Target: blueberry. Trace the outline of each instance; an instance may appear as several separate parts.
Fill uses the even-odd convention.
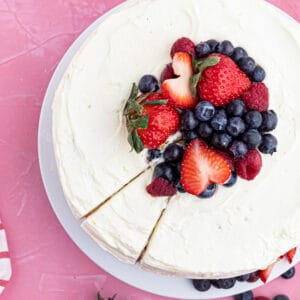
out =
[[[219,44],[219,42],[213,39],[211,39],[205,42],[210,46],[211,52],[215,52],[217,47]]]
[[[228,56],[231,56],[232,55],[234,51],[234,47],[230,41],[226,40],[222,42],[217,46],[216,51],[217,49],[217,53],[218,52]]]
[[[277,151],[277,145],[278,143],[276,137],[275,137],[271,134],[265,134],[262,136],[262,140],[261,143],[258,148],[260,151],[261,152],[265,154],[272,154]]]
[[[247,131],[243,134],[243,140],[246,144],[249,150],[250,149],[254,149],[258,147],[261,144],[262,138],[261,134],[255,129],[251,129]]]
[[[183,148],[177,144],[173,143],[174,144],[169,144],[166,148],[163,154],[165,161],[178,161],[182,159],[184,152]]]
[[[194,112],[191,110],[186,110],[182,112],[180,117],[181,119],[181,128],[185,130],[192,130],[196,128],[198,126],[199,122],[196,118]]]
[[[171,165],[168,163],[164,162],[156,165],[154,169],[154,178],[161,177],[169,181],[169,182],[173,182],[175,180],[176,176],[175,171]]]
[[[229,116],[242,116],[246,110],[245,107],[245,103],[243,101],[239,99],[234,99],[227,107],[227,112]]]
[[[228,120],[228,124],[226,128],[227,131],[231,136],[236,137],[244,132],[246,128],[244,121],[239,117],[233,117]]]
[[[251,73],[250,77],[252,81],[257,82],[261,82],[265,79],[266,75],[265,70],[260,66],[256,66],[252,73]]]
[[[183,187],[181,182],[179,181],[177,181],[175,185],[176,188],[178,192],[183,193],[185,193],[186,192]]]
[[[230,153],[231,153],[235,160],[241,159],[247,154],[248,150],[247,146],[244,142],[236,140],[232,143],[232,144],[230,148],[229,149]]]
[[[260,112],[253,110],[251,111],[249,111],[246,113],[244,118],[246,123],[248,126],[248,128],[252,128],[256,129],[260,127],[262,123],[262,116]]]
[[[207,121],[211,120],[215,113],[215,108],[210,102],[206,101],[200,101],[195,108],[195,115],[198,120],[203,121]]]
[[[243,282],[247,281],[250,277],[251,274],[249,273],[247,274],[246,274],[236,277],[237,281]]]
[[[228,289],[232,288],[235,284],[236,283],[236,279],[234,278],[230,278],[226,279],[219,279],[215,281],[215,286],[217,286],[221,289]]]
[[[232,59],[237,63],[239,59],[244,58],[242,57],[247,57],[248,55],[245,49],[244,49],[240,47],[236,47],[234,50],[233,54],[231,56]]]
[[[214,133],[212,136],[211,141],[211,145],[216,148],[221,149],[227,149],[230,145],[232,141],[232,137],[229,134],[225,133]]]
[[[211,49],[208,43],[206,42],[202,42],[197,45],[196,44],[195,50],[196,54],[199,59],[204,57],[211,53]]]
[[[242,293],[235,296],[234,295],[234,300],[253,300],[254,296],[252,291],[249,291]]]
[[[246,73],[247,75],[252,73],[254,70],[256,66],[256,64],[253,58],[249,57],[243,57],[238,60],[238,65],[242,71]]]
[[[292,279],[290,278],[294,277],[296,270],[295,272],[295,267],[293,267],[291,268],[280,276],[283,278],[286,279]]]
[[[199,137],[201,137],[205,139],[211,136],[211,135],[213,131],[212,127],[207,123],[205,122],[200,122],[200,123],[197,130]]]
[[[217,187],[217,185],[215,184],[210,184],[206,189],[206,190],[202,192],[199,196],[201,198],[209,198],[213,196],[216,191]]]
[[[237,176],[236,172],[232,171],[231,175],[229,179],[224,185],[225,187],[229,187],[233,186],[236,182],[237,180]]]
[[[268,132],[274,130],[276,127],[278,122],[278,118],[276,113],[272,110],[268,110],[270,111],[265,111],[261,113],[262,117],[262,123],[260,129],[260,131],[264,132]]]
[[[140,79],[138,87],[140,91],[143,93],[153,92],[158,90],[159,88],[159,84],[157,79],[152,75],[145,75]]]
[[[147,153],[147,159],[149,162],[155,159],[156,159],[160,158],[161,154],[161,151],[158,149],[149,149]]]
[[[194,286],[196,290],[201,291],[206,291],[210,289],[211,285],[211,284],[210,280],[197,280],[195,279],[192,281]]]
[[[273,300],[289,300],[289,297],[285,295],[279,295],[275,296]]]
[[[224,131],[227,125],[228,119],[227,121],[227,116],[225,110],[221,109],[222,110],[217,111],[211,121],[211,125],[214,130],[219,131]]]
[[[196,131],[186,131],[185,134],[184,139],[185,137],[185,142],[188,143],[192,140],[199,137],[198,136],[198,135]]]

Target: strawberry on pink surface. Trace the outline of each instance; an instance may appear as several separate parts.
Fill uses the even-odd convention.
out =
[[[195,45],[193,41],[186,37],[181,37],[183,38],[179,38],[173,45],[170,52],[172,59],[177,52],[182,52],[189,53],[195,55]]]
[[[222,54],[214,53],[209,56],[217,57],[220,59],[218,64],[212,66],[205,69],[202,74],[197,87],[199,96],[204,100],[208,101],[217,106],[223,106],[227,104],[234,99],[237,98],[250,88],[251,83],[248,77],[242,72],[231,58]]]
[[[186,150],[184,156],[182,163],[181,172],[181,182],[185,190],[189,193],[195,195],[199,195],[207,188],[209,184],[214,183],[224,184],[229,178],[231,174],[231,169],[229,163],[216,151],[208,147],[204,141],[200,139],[194,139],[189,145]]]
[[[193,96],[190,87],[190,79],[193,75],[192,58],[190,54],[183,52],[177,52],[174,56],[172,66],[175,74],[179,76],[178,78],[169,79],[164,81],[161,87],[163,96],[169,99],[168,103],[174,106],[182,109],[195,107],[198,102],[197,98]]]
[[[176,189],[173,185],[172,183],[171,183],[167,180],[161,177],[157,177],[159,178],[155,178],[146,188],[147,191],[150,195],[154,197],[165,196],[171,196],[175,195],[177,190]]]
[[[244,102],[246,106],[247,110],[256,110],[261,112],[267,110],[268,110],[269,104],[269,91],[267,87],[264,83],[254,83],[256,82],[252,83],[251,88],[242,95],[242,99]]]

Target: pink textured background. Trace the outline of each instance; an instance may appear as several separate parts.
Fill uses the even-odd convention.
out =
[[[0,0],[0,121],[0,214],[7,231],[13,266],[13,277],[2,296],[1,300],[22,299],[64,300],[69,299],[96,299],[96,293],[99,289],[106,297],[118,292],[117,300],[148,300],[167,299],[149,294],[128,286],[109,275],[89,260],[73,243],[66,234],[56,218],[48,202],[42,183],[38,164],[37,147],[37,136],[39,115],[44,95],[49,81],[58,63],[69,46],[89,24],[122,0]],[[292,300],[300,300],[300,265],[297,277],[289,281],[279,279],[256,291],[256,295],[273,296],[279,292],[288,294]],[[287,12],[299,21],[300,17],[300,0],[271,0],[271,2]]]

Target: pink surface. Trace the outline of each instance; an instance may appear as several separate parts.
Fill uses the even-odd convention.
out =
[[[21,299],[65,300],[70,299],[96,299],[96,293],[99,289],[106,296],[118,293],[118,300],[148,300],[167,299],[146,293],[131,287],[110,276],[89,260],[73,243],[66,234],[56,218],[50,206],[42,184],[38,163],[37,148],[37,136],[39,115],[45,91],[52,75],[63,54],[80,33],[93,21],[122,0],[0,0],[0,7],[0,118],[1,122],[0,131],[0,214],[7,232],[13,265],[13,277],[0,300]],[[279,292],[289,295],[292,300],[300,300],[300,265],[297,277],[289,281],[279,279],[255,291],[256,295],[273,296]],[[273,0],[270,1],[300,21],[300,0]]]

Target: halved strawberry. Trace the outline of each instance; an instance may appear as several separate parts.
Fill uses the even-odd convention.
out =
[[[181,173],[181,182],[184,188],[184,190],[191,194],[195,195],[199,195],[207,188],[209,184],[214,183],[223,184],[230,178],[231,174],[231,168],[228,162],[216,151],[208,147],[204,141],[200,139],[193,139],[185,151],[184,157],[182,162]]]
[[[193,73],[192,58],[190,54],[183,52],[177,52],[174,56],[172,66],[175,74],[180,77],[172,79],[165,80],[162,84],[161,88],[163,96],[169,99],[168,103],[174,106],[182,109],[195,107],[198,102],[197,98],[193,96],[192,92],[190,88],[190,78],[192,77]]]
[[[296,247],[294,248],[293,248],[286,253],[286,256],[290,264],[293,262],[293,259],[296,253],[297,249]]]
[[[275,265],[279,260],[281,258],[278,258],[275,262],[270,265],[265,269],[264,270],[260,270],[259,275],[261,280],[265,283],[266,283]]]

